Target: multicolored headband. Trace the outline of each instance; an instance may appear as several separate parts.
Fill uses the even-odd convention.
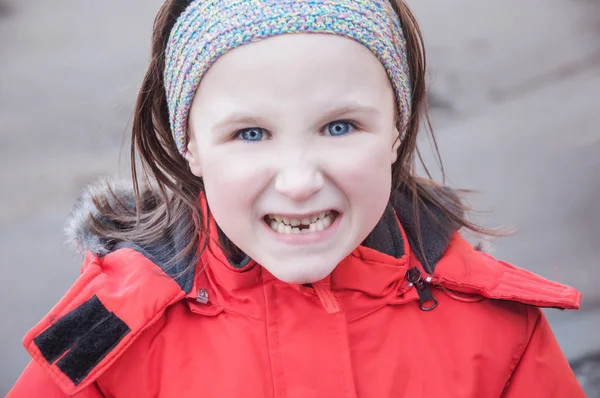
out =
[[[193,98],[202,78],[209,68],[219,57],[235,47],[274,36],[293,33],[325,33],[347,37],[364,45],[378,58],[385,68],[394,89],[400,110],[402,130],[408,125],[411,109],[411,91],[405,39],[400,23],[388,0],[194,0],[179,17],[171,32],[167,46],[164,77],[171,127],[177,148],[182,155],[186,152],[188,115]]]

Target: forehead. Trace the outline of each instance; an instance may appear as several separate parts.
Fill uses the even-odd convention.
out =
[[[196,100],[206,97],[214,104],[220,101],[235,102],[243,102],[247,105],[276,100],[280,103],[287,101],[308,101],[315,102],[330,101],[343,96],[351,100],[354,95],[364,101],[376,101],[381,99],[385,91],[393,94],[391,85],[383,66],[372,52],[362,45],[348,38],[326,34],[308,34],[289,34],[273,37],[239,47],[231,50],[216,61],[203,78],[196,95]]]

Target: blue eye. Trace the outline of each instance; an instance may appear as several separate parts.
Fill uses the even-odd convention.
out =
[[[327,125],[327,131],[330,135],[335,136],[339,136],[344,135],[349,133],[353,127],[350,123],[343,121],[337,121],[331,123]]]
[[[264,130],[260,128],[250,128],[242,130],[235,135],[245,141],[261,141],[263,138],[264,134]]]

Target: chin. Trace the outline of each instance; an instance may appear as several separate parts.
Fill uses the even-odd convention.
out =
[[[336,267],[337,263],[325,265],[323,263],[315,264],[308,264],[304,263],[300,264],[291,264],[289,263],[283,268],[280,263],[275,267],[270,267],[263,265],[263,267],[269,271],[275,278],[284,282],[292,284],[302,284],[318,282],[328,276]]]

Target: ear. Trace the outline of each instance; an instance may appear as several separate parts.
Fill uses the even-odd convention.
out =
[[[391,164],[393,164],[396,162],[398,155],[397,151],[400,145],[400,134],[397,128],[395,128],[393,136],[392,152],[391,157]]]
[[[198,150],[196,143],[196,138],[195,140],[194,134],[188,134],[188,140],[186,150],[184,157],[188,163],[191,171],[195,176],[200,177],[202,176],[200,161]]]

